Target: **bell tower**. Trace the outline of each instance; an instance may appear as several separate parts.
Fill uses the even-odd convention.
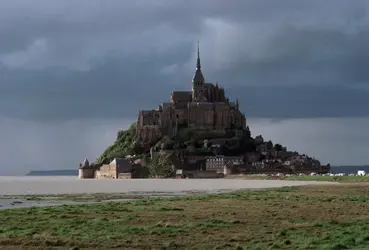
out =
[[[199,49],[199,42],[198,40],[197,49],[197,64],[196,69],[192,82],[192,100],[195,101],[202,101],[204,98],[203,93],[205,80],[201,70],[200,54]]]

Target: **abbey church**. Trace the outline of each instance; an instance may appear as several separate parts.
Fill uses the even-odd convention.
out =
[[[239,109],[239,101],[233,102],[226,98],[224,89],[218,86],[218,84],[206,83],[201,67],[199,45],[197,48],[197,59],[196,70],[192,82],[192,91],[173,91],[170,97],[170,102],[163,103],[155,110],[143,110],[139,112],[136,129],[136,139],[142,146],[149,145],[166,135],[173,137],[178,133],[179,129],[186,128],[196,131],[197,134],[201,134],[206,138],[215,138],[240,136],[244,134],[247,129],[245,116]]]

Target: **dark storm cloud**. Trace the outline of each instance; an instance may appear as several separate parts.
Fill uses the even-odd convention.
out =
[[[257,84],[299,85],[303,84],[316,85],[367,85],[369,81],[369,52],[366,47],[369,41],[369,29],[361,30],[354,34],[347,36],[340,31],[304,30],[299,30],[295,28],[289,28],[284,30],[269,41],[270,45],[266,53],[270,52],[270,57],[260,58],[257,60],[249,60],[245,58],[233,64],[228,71],[233,73],[234,79],[241,79],[243,77]]]
[[[233,1],[231,5],[223,1],[81,1],[26,1],[17,0],[0,2],[0,82],[1,115],[26,119],[59,120],[87,117],[114,117],[118,115],[133,115],[141,108],[152,108],[161,102],[166,101],[171,90],[175,88],[189,89],[194,66],[194,44],[197,39],[201,40],[202,61],[206,78],[213,82],[218,79],[232,97],[236,92],[250,114],[256,116],[334,116],[367,115],[367,111],[359,105],[369,105],[368,93],[352,87],[366,88],[369,80],[367,47],[369,35],[366,1],[277,1]],[[250,103],[258,92],[261,96],[272,90],[274,94],[269,96],[260,104]],[[279,103],[286,108],[283,113],[272,103]]]
[[[101,0],[2,0],[0,4],[0,141],[0,157],[2,161],[0,174],[20,174],[32,169],[75,168],[84,157],[94,160],[114,139],[119,128],[125,128],[136,119],[138,110],[156,108],[159,103],[167,101],[173,89],[190,89],[196,54],[195,49],[196,41],[200,40],[203,69],[207,82],[219,81],[232,99],[238,98],[250,124],[253,135],[262,134],[293,149],[335,164],[363,164],[368,161],[365,129],[368,125],[368,118],[346,118],[350,116],[369,116],[369,96],[368,45],[369,35],[368,0],[280,0],[276,1],[268,0],[154,0],[117,1]],[[253,117],[274,118],[261,123]],[[289,119],[302,117],[314,117],[314,119]],[[353,145],[347,152],[347,144]],[[330,119],[324,117],[344,117]]]
[[[139,109],[145,108],[149,109],[156,108],[160,100],[168,101],[171,88],[181,88],[185,89],[190,87],[190,77],[185,85],[172,75],[161,75],[162,65],[156,63],[156,58],[140,58],[134,57],[124,60],[115,58],[107,60],[101,65],[89,71],[72,71],[61,69],[50,69],[46,71],[39,71],[25,70],[20,74],[16,71],[4,71],[3,80],[12,84],[0,85],[0,113],[9,117],[42,120],[59,120],[78,119],[94,117],[101,118],[135,117]],[[166,59],[161,61],[171,63],[179,53],[175,55],[167,55]],[[138,68],[136,63],[129,64],[133,60],[141,60]],[[125,67],[120,66],[125,63]]]

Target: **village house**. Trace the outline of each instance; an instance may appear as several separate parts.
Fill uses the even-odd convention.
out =
[[[108,164],[103,164],[100,168],[96,173],[96,177],[97,179],[106,178],[118,179],[119,178],[131,178],[131,174],[133,162],[129,159],[123,158],[116,158]]]
[[[108,164],[98,165],[89,165],[87,159],[84,162],[80,164],[79,173],[79,178],[82,179],[92,178],[101,179],[107,178],[112,179],[124,179],[131,178],[132,168],[134,164],[129,158],[116,158]]]
[[[225,166],[229,168],[231,168],[235,166],[243,165],[244,163],[244,161],[243,156],[227,156],[220,155],[216,156],[208,156],[206,159],[206,170],[209,171],[219,171],[223,170]]]

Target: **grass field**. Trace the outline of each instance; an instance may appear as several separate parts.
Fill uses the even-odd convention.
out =
[[[304,175],[300,176],[296,175],[291,175],[293,176],[282,176],[278,177],[279,180],[302,181],[327,181],[348,182],[369,182],[369,176],[324,176],[314,175],[316,176]],[[240,179],[265,180],[276,179],[276,177],[274,176],[249,175],[248,175],[231,175],[226,178],[233,179]]]
[[[53,247],[63,249],[92,248],[109,249],[113,248],[126,249],[288,249],[365,249],[369,244],[369,184],[342,184],[340,185],[290,187],[268,190],[241,191],[229,194],[209,195],[200,195],[188,197],[157,199],[147,199],[126,203],[115,202],[73,206],[63,206],[4,210],[0,211],[0,249],[33,249]]]

